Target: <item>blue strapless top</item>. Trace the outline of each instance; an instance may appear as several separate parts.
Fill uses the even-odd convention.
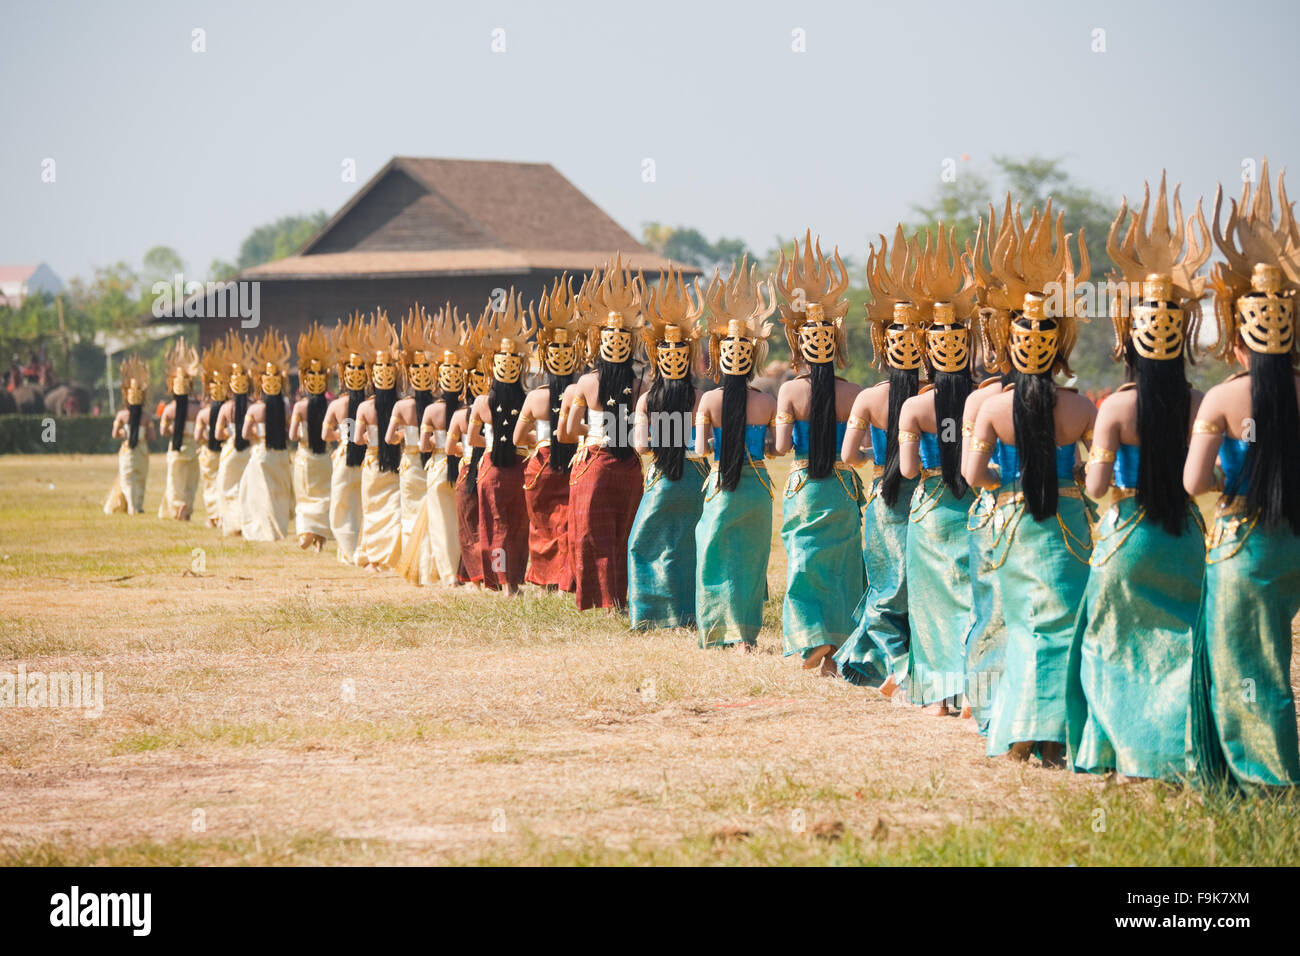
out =
[[[921,467],[925,469],[932,469],[941,467],[941,459],[940,444],[937,433],[920,432],[919,450]]]
[[[887,432],[871,424],[870,428],[872,449],[873,453],[873,460],[875,464],[883,467],[887,456]]]
[[[1019,480],[1020,475],[1020,464],[1016,444],[1007,444],[998,440],[993,455],[999,467],[1004,484]],[[1075,442],[1067,445],[1057,446],[1056,452],[1057,476],[1059,480],[1070,480],[1073,476],[1076,447]]]
[[[1135,489],[1138,484],[1140,453],[1140,446],[1121,443],[1116,455],[1113,471],[1113,483],[1117,488],[1126,489]]]
[[[1224,487],[1227,492],[1242,496],[1248,492],[1248,483],[1243,474],[1250,445],[1248,440],[1231,438],[1225,435],[1218,453],[1218,460],[1224,474]]]
[[[793,452],[796,457],[803,458],[808,456],[810,449],[810,432],[811,422],[807,421],[797,420],[793,424],[793,433],[792,440]],[[837,422],[835,432],[835,460],[839,461],[847,422]]]
[[[745,431],[745,444],[750,457],[757,462],[761,462],[765,454],[766,433],[768,426],[763,424],[747,424]],[[716,458],[720,450],[722,433],[720,427],[714,427],[713,432],[714,453]]]

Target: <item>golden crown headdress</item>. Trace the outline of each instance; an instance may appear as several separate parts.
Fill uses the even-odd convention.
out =
[[[184,374],[187,384],[196,376],[200,374],[201,368],[199,361],[198,350],[193,346],[187,345],[184,336],[180,336],[166,353],[164,363],[167,373],[167,384],[170,389],[171,384],[178,373]]]
[[[645,345],[652,377],[660,373],[658,352],[661,343],[684,343],[688,349],[686,361],[679,376],[676,368],[669,371],[673,378],[684,378],[696,361],[696,343],[703,331],[699,321],[705,307],[704,298],[697,287],[693,296],[679,267],[671,265],[666,272],[661,271],[657,285],[649,290],[645,311],[646,323],[642,330],[642,337]]]
[[[921,368],[924,352],[922,337],[927,318],[923,312],[930,304],[922,298],[919,302],[918,275],[921,268],[922,254],[917,235],[905,239],[902,223],[896,225],[892,251],[885,235],[879,234],[879,250],[873,243],[869,247],[866,276],[871,298],[866,307],[873,350],[872,365],[879,369],[890,367],[909,370]]]
[[[985,298],[996,314],[988,337],[999,351],[998,366],[1005,372],[1013,366],[1023,373],[1038,374],[1051,370],[1071,373],[1068,361],[1077,337],[1077,320],[1083,317],[1076,287],[1086,282],[1090,273],[1090,263],[1082,227],[1079,235],[1080,271],[1076,275],[1069,242],[1071,236],[1064,231],[1064,212],[1052,216],[1052,199],[1048,199],[1042,212],[1033,207],[1029,226],[1024,226],[1018,206],[1010,230],[1001,230],[990,257],[991,270],[1000,285],[985,290]],[[1025,308],[1032,296],[1035,303],[1031,312]]]
[[[1211,279],[1219,338],[1213,350],[1217,357],[1228,360],[1239,336],[1252,351],[1265,354],[1291,354],[1293,363],[1300,357],[1295,329],[1295,300],[1300,288],[1300,231],[1285,190],[1283,169],[1278,176],[1279,220],[1275,227],[1267,160],[1262,161],[1260,182],[1252,200],[1250,181],[1244,182],[1240,202],[1232,200],[1226,227],[1220,232],[1222,188],[1216,190],[1213,224],[1213,240],[1227,261],[1217,263]]]
[[[358,356],[359,364],[364,366],[368,374],[373,357],[368,350],[365,319],[360,312],[353,312],[347,319],[339,319],[331,335],[331,344],[338,377],[342,386],[346,369],[351,355]]]
[[[787,260],[782,248],[775,276],[776,287],[780,294],[778,304],[793,362],[797,369],[808,364],[799,341],[799,328],[811,320],[816,322],[819,310],[822,318],[834,326],[835,361],[841,368],[848,365],[847,343],[843,322],[849,306],[845,293],[849,283],[848,272],[835,246],[832,259],[827,259],[820,247],[820,236],[815,243],[807,229],[801,254],[798,238],[794,239],[791,257]]]
[[[282,394],[287,383],[291,354],[288,337],[274,329],[267,329],[257,341],[253,350],[253,358],[263,393],[272,396]]]
[[[955,242],[955,229],[945,230],[944,223],[938,222],[935,243],[927,229],[925,245],[912,276],[912,299],[922,316],[926,331],[926,353],[932,367],[940,372],[959,372],[969,367],[971,322],[976,308],[976,284],[966,255],[958,254]]]
[[[1165,173],[1163,169],[1150,227],[1146,226],[1150,204],[1149,184],[1144,184],[1144,199],[1138,212],[1129,211],[1125,197],[1108,233],[1106,251],[1121,271],[1117,277],[1127,283],[1111,303],[1111,315],[1115,333],[1114,358],[1122,359],[1130,339],[1140,357],[1165,360],[1192,353],[1184,344],[1189,337],[1194,343],[1200,322],[1199,298],[1203,295],[1206,279],[1195,275],[1211,254],[1210,234],[1198,198],[1195,213],[1184,224],[1178,185],[1173,193],[1173,230],[1170,226]],[[1127,230],[1119,237],[1127,219]]]
[[[201,352],[200,365],[202,369],[202,390],[211,398],[216,398],[218,394],[224,395],[227,388],[230,372],[230,362],[226,355],[223,340],[217,340]]]
[[[974,281],[981,349],[983,354],[983,363],[986,371],[1004,373],[1009,372],[1010,366],[1006,351],[1006,335],[1009,323],[1009,311],[997,305],[1008,300],[1005,287],[992,271],[992,262],[995,248],[1015,248],[1011,195],[1007,193],[1000,224],[993,204],[989,202],[987,219],[981,217],[977,230],[974,248],[967,247],[966,259],[971,268]]]
[[[549,292],[544,289],[536,303],[530,303],[529,309],[536,329],[536,344],[538,367],[547,370],[547,348],[552,345],[571,347],[573,360],[572,367],[576,368],[582,364],[586,357],[585,336],[586,321],[581,311],[581,304],[572,287],[572,278],[566,272],[554,280]]]
[[[717,382],[723,373],[721,354],[722,339],[746,338],[754,341],[754,353],[748,367],[752,370],[761,366],[767,351],[767,342],[774,325],[767,320],[776,311],[777,305],[772,277],[760,278],[757,263],[750,263],[746,254],[739,262],[733,262],[728,278],[723,280],[718,269],[702,296],[708,308],[709,358],[708,371]]]
[[[119,368],[120,382],[119,382],[125,405],[143,404],[147,397],[150,379],[150,372],[148,364],[135,354],[131,354],[122,361]],[[136,382],[135,389],[139,394],[133,394],[131,382]]]
[[[256,361],[252,345],[247,337],[232,329],[227,332],[222,348],[227,370],[227,383],[231,391],[237,394],[247,394],[250,390],[250,378]],[[237,366],[240,370],[238,377],[235,373]]]
[[[521,298],[512,286],[508,291],[502,310],[493,310],[491,303],[485,313],[486,337],[485,345],[489,353],[507,352],[526,356],[535,326],[530,318],[531,308],[524,305]]]
[[[401,325],[398,359],[404,373],[408,370],[417,352],[423,352],[427,361],[433,361],[435,347],[433,322],[424,307],[415,302],[409,309]]]
[[[306,331],[299,334],[297,346],[297,360],[300,385],[313,394],[324,391],[327,383],[327,376],[334,354],[329,335],[317,322],[313,322]],[[319,376],[310,387],[308,379],[314,375]]]
[[[445,362],[449,353],[451,360],[467,369],[471,366],[473,360],[466,345],[471,333],[467,323],[461,318],[456,307],[449,302],[431,319],[430,328],[435,361],[440,364]]]

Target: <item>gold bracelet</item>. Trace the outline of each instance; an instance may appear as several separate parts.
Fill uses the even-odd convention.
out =
[[[1105,449],[1094,445],[1090,450],[1088,461],[1089,464],[1098,463],[1113,463],[1116,459],[1116,452],[1113,450]]]
[[[706,413],[702,413],[695,416],[694,422],[697,427],[701,426],[708,427],[712,425],[710,416]]]
[[[795,414],[788,412],[780,412],[776,415],[774,420],[776,424],[793,424],[796,420]]]
[[[869,427],[871,423],[866,419],[851,415],[846,422],[846,428],[866,431]]]
[[[1208,421],[1198,419],[1194,421],[1192,429],[1193,434],[1220,435],[1223,433],[1223,427]]]
[[[972,436],[969,444],[972,451],[979,453],[990,453],[996,448],[996,443]]]
[[[920,435],[914,432],[900,429],[897,433],[897,440],[898,444],[913,443],[919,443],[920,439]]]
[[[965,420],[962,424],[961,433],[963,437],[970,437],[974,435],[975,424],[973,421]]]

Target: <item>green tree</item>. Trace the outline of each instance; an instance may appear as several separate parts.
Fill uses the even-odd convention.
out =
[[[293,254],[324,225],[328,218],[324,210],[304,215],[286,216],[272,223],[256,227],[243,242],[235,265],[239,271]]]
[[[146,252],[142,261],[141,278],[144,285],[150,288],[155,281],[171,283],[175,275],[184,273],[184,263],[179,253],[167,246],[158,245]]]
[[[656,222],[650,222],[643,225],[642,238],[645,245],[657,253],[682,263],[694,266],[710,273],[716,268],[725,268],[733,261],[746,254],[753,255],[742,239],[721,237],[715,242],[710,242],[699,230],[688,227],[668,227]]]

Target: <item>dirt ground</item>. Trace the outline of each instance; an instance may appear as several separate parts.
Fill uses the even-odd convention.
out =
[[[223,540],[200,519],[184,525],[154,518],[165,474],[161,456],[152,460],[146,516],[109,518],[99,510],[116,468],[112,457],[0,456],[0,670],[103,672],[105,706],[97,718],[69,708],[0,707],[0,862],[310,863],[526,862],[824,862],[851,843],[859,857],[909,861],[908,854],[1029,820],[1087,843],[1096,837],[1094,809],[1117,789],[1098,779],[985,758],[981,740],[956,719],[927,717],[842,681],[819,678],[780,656],[779,605],[785,567],[778,540],[774,544],[768,617],[757,654],[699,650],[692,632],[631,633],[618,615],[575,611],[569,597],[530,591],[515,599],[468,589],[416,589],[390,574],[370,574],[294,546]]]

